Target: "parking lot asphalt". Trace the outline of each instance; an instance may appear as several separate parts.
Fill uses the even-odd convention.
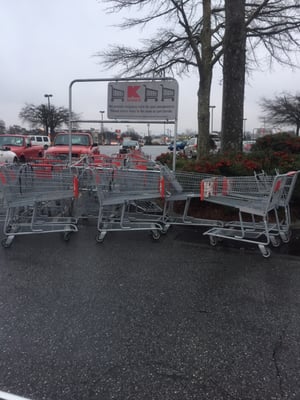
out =
[[[254,399],[264,400],[300,399],[300,265],[299,258],[288,251],[276,249],[270,258],[264,259],[257,249],[222,245],[212,248],[198,227],[174,227],[156,243],[146,231],[109,233],[102,244],[95,242],[96,226],[87,223],[65,243],[59,234],[28,235],[16,238],[10,249],[0,248],[0,390],[35,400],[126,400]],[[294,232],[291,247],[299,248],[299,232]]]

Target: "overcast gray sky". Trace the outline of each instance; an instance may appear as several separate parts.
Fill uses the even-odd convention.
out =
[[[137,30],[121,31],[111,25],[121,22],[122,15],[106,15],[102,0],[0,0],[1,10],[0,38],[1,58],[0,91],[0,119],[4,120],[7,127],[14,124],[23,125],[17,116],[25,103],[41,104],[47,102],[43,94],[52,94],[51,102],[56,106],[68,106],[68,88],[71,81],[75,79],[98,78],[112,78],[117,71],[103,71],[98,58],[94,57],[97,52],[106,49],[109,44],[119,43],[136,45],[144,33]],[[299,71],[293,72],[287,68],[276,67],[274,71],[254,72],[248,80],[245,96],[245,106],[246,130],[252,131],[263,125],[259,118],[261,112],[258,103],[262,96],[271,98],[285,91],[295,94],[298,90],[300,82]],[[106,110],[107,98],[107,84],[101,83],[79,84],[73,91],[73,109],[85,119],[100,119],[99,110]],[[178,128],[179,132],[189,129],[195,130],[197,125],[197,76],[194,72],[190,77],[177,78],[179,86],[179,105]],[[219,130],[222,98],[222,87],[220,83],[220,76],[216,72],[212,89],[211,104],[215,105],[213,126],[215,130]],[[150,129],[152,133],[157,133],[162,128],[152,125]],[[138,127],[139,130],[147,131],[147,127]],[[112,130],[120,127],[113,126]]]

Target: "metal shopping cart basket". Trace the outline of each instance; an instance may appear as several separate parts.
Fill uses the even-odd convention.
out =
[[[171,171],[167,166],[161,166],[160,168],[162,177],[164,197],[163,207],[162,212],[156,215],[156,220],[163,225],[163,232],[166,232],[171,225],[217,226],[223,226],[222,221],[202,218],[189,215],[190,208],[192,199],[200,199],[200,189],[201,181],[206,178],[210,177],[213,175],[182,171]],[[152,214],[152,218],[154,218],[154,214]]]
[[[33,165],[25,164],[21,166],[1,168],[1,173],[3,177],[2,187],[4,202],[6,213],[4,225],[4,231],[5,237],[1,242],[4,247],[9,247],[12,243],[13,239],[18,235],[47,233],[56,232],[63,232],[65,241],[69,239],[71,232],[77,232],[77,220],[71,216],[73,200],[75,195],[76,181],[76,177],[69,168],[61,167],[54,168],[50,165]]]
[[[160,171],[150,170],[149,171],[130,169],[96,168],[93,171],[95,185],[97,192],[99,204],[97,227],[98,233],[96,239],[98,242],[102,242],[108,231],[121,231],[144,230],[151,232],[153,239],[159,239],[162,226],[159,222],[145,219],[143,220],[137,220],[130,211],[130,205],[135,201],[144,201],[152,199],[159,198],[163,195],[161,189],[161,176]]]
[[[189,215],[190,206],[193,199],[200,199],[200,190],[203,179],[211,178],[213,175],[202,173],[179,171],[174,172],[164,168],[163,173],[165,180],[165,189],[167,194],[164,209],[164,222],[173,225],[182,225],[205,226],[223,226],[223,222],[218,220],[196,217]],[[182,213],[174,213],[174,204],[179,202],[183,203]]]
[[[279,240],[282,231],[278,215],[278,208],[283,206],[285,199],[290,198],[291,184],[291,180],[299,172],[291,172],[284,174],[279,174],[275,176],[266,176],[262,186],[259,181],[259,185],[255,176],[239,177],[216,177],[203,180],[201,187],[201,198],[203,200],[218,204],[238,210],[238,222],[233,225],[229,224],[221,228],[211,228],[203,234],[209,235],[211,245],[217,245],[217,238],[224,239],[223,238],[256,244],[264,257],[269,257],[271,252],[268,246],[271,242],[275,247],[279,245]]]
[[[275,228],[274,232],[279,234],[278,240],[274,237],[271,236],[272,241],[272,245],[276,247],[280,245],[279,237],[283,243],[289,243],[291,236],[291,218],[290,203],[291,199],[295,186],[298,176],[298,172],[293,172],[288,174],[285,186],[280,199],[279,200],[278,205],[274,210],[278,223],[273,227]],[[255,180],[254,183],[256,186],[253,193],[255,197],[256,190],[258,187],[259,195],[266,194],[270,189],[275,175],[268,175],[263,171],[259,173],[254,173]],[[254,224],[258,229],[261,223],[258,222],[257,223],[253,217],[248,225],[251,228]],[[236,226],[240,222],[231,221],[226,223],[227,226]],[[244,195],[249,196],[248,192],[247,194],[239,192],[239,195]],[[279,173],[277,170],[276,172],[277,176]],[[246,227],[246,221],[244,225]],[[276,231],[279,229],[279,232]]]

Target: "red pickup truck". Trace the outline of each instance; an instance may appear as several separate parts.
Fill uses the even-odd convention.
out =
[[[44,153],[44,146],[40,145],[41,146],[32,146],[31,141],[29,136],[17,135],[9,134],[0,135],[0,147],[10,150],[16,154],[19,161],[24,162],[31,161],[43,157]]]
[[[97,144],[94,143],[92,135],[90,133],[76,132],[72,132],[71,137],[71,143],[72,159],[79,159],[85,156],[91,156],[100,154]],[[67,160],[69,156],[69,145],[70,133],[58,133],[55,137],[53,145],[45,151],[45,158],[50,159],[54,159]]]

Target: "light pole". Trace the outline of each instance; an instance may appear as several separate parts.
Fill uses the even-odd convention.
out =
[[[243,134],[244,140],[247,138],[245,137],[246,135],[246,124],[247,118],[243,118]]]
[[[211,133],[213,133],[213,111],[215,107],[216,109],[216,106],[212,105],[213,106],[209,106],[209,107],[211,111]]]
[[[50,98],[54,96],[51,94],[44,94],[44,98],[45,96],[48,100],[48,108],[50,111]]]
[[[47,121],[51,122],[50,121],[50,109],[51,111],[50,102],[50,98],[54,96],[51,94],[44,94],[44,97],[47,98],[48,102],[48,116]],[[49,133],[51,137],[51,130],[50,123],[49,123],[47,127],[47,135],[49,135]],[[50,133],[49,131],[50,128]]]
[[[101,135],[103,142],[104,142],[104,131],[103,120],[103,116],[105,111],[104,110],[100,110],[99,112],[101,115],[101,123],[100,130],[98,138],[98,146],[100,143],[100,135]],[[102,143],[104,144],[106,143],[104,143]]]

